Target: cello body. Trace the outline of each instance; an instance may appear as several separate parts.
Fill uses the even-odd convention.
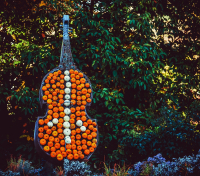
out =
[[[50,163],[60,166],[63,165],[64,158],[73,161],[83,161],[87,162],[97,148],[99,138],[98,127],[96,119],[91,119],[87,113],[92,102],[93,94],[91,83],[85,74],[79,70],[73,61],[71,51],[68,32],[69,26],[69,16],[64,14],[63,21],[63,40],[60,59],[60,64],[45,75],[42,81],[39,93],[40,107],[46,110],[46,114],[43,116],[39,116],[35,124],[34,137],[34,144],[40,156]]]

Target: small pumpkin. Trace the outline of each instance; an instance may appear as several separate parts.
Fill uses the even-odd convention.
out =
[[[46,140],[45,139],[41,139],[40,142],[41,145],[45,145],[46,144]]]
[[[59,154],[58,153],[57,158],[59,161],[63,160],[63,158],[62,154]]]
[[[90,152],[94,152],[94,148],[92,147],[90,147],[89,150]]]
[[[52,134],[55,138],[58,134],[58,132],[57,131],[53,131]]]
[[[49,146],[44,146],[44,151],[48,152],[50,150]]]
[[[58,137],[54,139],[55,144],[56,143],[59,143],[60,141],[60,139]]]
[[[61,154],[61,152],[62,151],[58,150],[56,151],[56,155]]]
[[[79,155],[78,154],[74,154],[74,159],[78,159],[79,157]]]
[[[60,153],[62,154],[62,155],[64,159],[67,155],[67,153],[65,152]]]
[[[90,153],[89,149],[87,149],[83,152],[87,155],[91,154]]]
[[[66,152],[67,154],[71,154],[72,150],[71,152],[71,149],[67,149]]]
[[[56,156],[56,152],[51,152],[50,156],[53,158],[57,157]]]
[[[44,134],[42,133],[38,133],[38,137],[41,138],[43,138]]]
[[[74,159],[73,158],[73,155],[71,154],[70,154],[66,157],[70,160]]]
[[[60,147],[60,143],[55,143],[55,145],[54,145],[56,149],[59,149]]]
[[[80,159],[84,159],[84,154],[81,154],[79,155]]]

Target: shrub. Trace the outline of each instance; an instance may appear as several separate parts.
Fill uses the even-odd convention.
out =
[[[142,134],[135,136],[129,134],[131,133],[126,132],[124,137],[119,141],[119,145],[122,146],[123,156],[118,155],[118,158],[124,159],[126,163],[130,163],[131,159],[130,157],[125,158],[124,156],[131,156],[132,160],[139,158],[145,160],[151,155],[155,155],[156,153],[160,153],[168,160],[179,157],[190,155],[193,153],[197,153],[200,146],[200,135],[195,131],[195,127],[189,123],[189,119],[182,114],[182,112],[173,111],[167,108],[163,107],[161,111],[162,113],[158,122],[155,120],[150,121],[151,127],[157,128],[157,132],[153,131],[146,131]]]
[[[159,154],[153,157],[149,157],[147,161],[139,162],[136,164],[134,166],[135,171],[131,170],[127,172],[133,176],[139,175],[141,173],[145,173],[143,172],[147,166],[147,164],[154,164],[152,165],[152,169],[149,173],[149,174],[159,176],[164,176],[179,175],[182,173],[184,176],[187,172],[187,174],[192,175],[196,175],[199,173],[200,165],[200,149],[198,153],[195,158],[193,153],[193,156],[185,156],[182,158],[179,157],[178,159],[173,158],[174,162],[167,161],[167,163],[165,158],[163,158],[161,154]]]
[[[83,162],[80,163],[79,161],[72,161],[72,162],[67,159],[64,159],[64,168],[65,176],[73,175],[76,176],[84,176],[86,174],[91,174],[91,171],[89,171],[90,167],[91,166],[87,165]]]
[[[35,168],[31,166],[32,162],[23,160],[21,159],[21,155],[19,158],[17,162],[16,162],[15,158],[13,159],[11,154],[11,159],[8,163],[7,161],[8,167],[9,170],[5,172],[0,171],[0,174],[3,175],[25,175],[34,176],[35,174],[40,175],[39,172],[44,168],[42,167],[36,170]]]
[[[0,176],[21,176],[19,172],[13,172],[9,170],[5,172],[0,171]]]

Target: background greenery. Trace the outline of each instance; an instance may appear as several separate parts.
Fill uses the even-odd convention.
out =
[[[178,3],[174,0],[113,0],[89,1],[49,0],[45,1],[35,0],[28,1],[4,0],[0,7],[0,43],[1,47],[0,64],[0,106],[1,129],[0,138],[0,169],[5,170],[7,165],[6,160],[12,154],[17,157],[21,154],[26,160],[32,161],[35,166],[40,166],[41,159],[34,148],[33,138],[35,122],[38,116],[42,116],[45,112],[39,108],[38,93],[42,79],[50,70],[58,66],[62,40],[62,32],[59,28],[62,16],[67,13],[70,17],[70,25],[73,29],[70,40],[74,62],[88,77],[91,81],[94,95],[92,106],[88,112],[91,118],[96,119],[99,126],[100,142],[97,149],[90,159],[89,163],[93,169],[102,168],[104,159],[113,168],[114,162],[122,165],[123,161],[129,165],[160,153],[169,161],[174,157],[180,157],[197,153],[200,147],[199,124],[193,125],[191,119],[198,122],[200,118],[198,112],[200,107],[197,93],[199,89],[199,66],[200,62],[199,55],[200,51],[199,47],[200,9],[200,2],[193,0],[188,1],[184,0]]]

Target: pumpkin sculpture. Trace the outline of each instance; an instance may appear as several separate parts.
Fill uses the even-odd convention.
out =
[[[96,119],[92,119],[88,116],[87,112],[91,104],[93,95],[91,83],[84,73],[83,73],[77,68],[72,59],[68,32],[69,26],[69,16],[64,14],[63,21],[63,40],[59,66],[52,70],[46,75],[44,77],[42,81],[39,94],[40,104],[41,108],[45,108],[46,112],[45,116],[38,117],[35,125],[34,138],[34,142],[36,149],[40,155],[42,157],[49,162],[56,165],[63,165],[63,160],[66,158],[75,161],[88,161],[91,156],[97,148],[99,137]]]

